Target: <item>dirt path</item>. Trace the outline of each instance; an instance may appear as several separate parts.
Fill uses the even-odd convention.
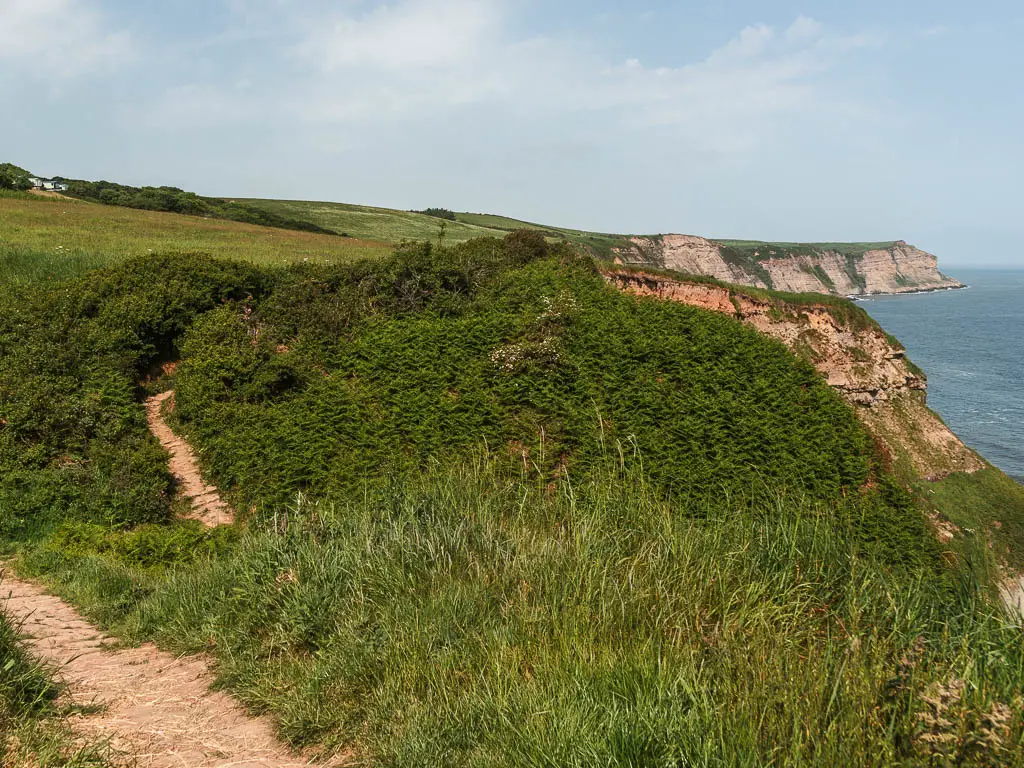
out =
[[[1024,576],[1020,576],[1008,581],[1000,587],[1000,593],[1004,603],[1014,617],[1020,619],[1024,619]]]
[[[204,482],[195,455],[186,441],[174,434],[163,418],[161,410],[164,402],[173,398],[173,389],[146,399],[145,404],[149,426],[151,430],[171,456],[170,467],[172,473],[178,481],[180,492],[192,502],[192,514],[187,516],[200,521],[205,525],[211,527],[233,524],[234,518],[231,510],[222,500],[217,489]]]
[[[95,714],[76,715],[71,724],[82,734],[107,740],[143,768],[295,768],[312,764],[289,753],[275,738],[269,721],[251,717],[226,694],[209,691],[213,679],[202,657],[177,658],[149,644],[133,649],[110,649],[114,641],[99,632],[67,604],[33,584],[17,580],[6,572],[0,585],[0,601],[25,637],[33,654],[58,666],[74,704],[85,706],[99,705]]]

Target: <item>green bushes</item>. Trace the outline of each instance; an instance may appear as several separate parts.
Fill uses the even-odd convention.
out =
[[[67,180],[68,196],[99,203],[153,211],[161,211],[223,219],[265,226],[326,234],[335,234],[308,221],[292,219],[243,203],[205,197],[173,187],[133,187],[105,181],[92,182],[79,180]]]
[[[0,297],[0,536],[24,539],[67,519],[88,520],[116,527],[163,520],[167,518],[172,487],[164,452],[148,432],[138,396],[138,381],[154,364],[176,356],[176,340],[196,316],[220,304],[259,293],[262,275],[251,268],[193,256],[158,257],[128,261],[121,266],[64,283],[32,287],[8,286]]]
[[[425,215],[450,221],[457,221],[456,214],[452,211],[445,208],[438,208],[428,208],[421,211],[412,211],[415,213],[420,213]]]
[[[426,459],[463,456],[485,442],[512,464],[534,465],[552,482],[567,468],[583,477],[606,451],[622,450],[629,465],[643,458],[650,477],[666,494],[702,500],[784,487],[834,501],[866,484],[871,472],[871,445],[851,412],[811,369],[768,340],[732,320],[677,304],[639,300],[608,289],[589,263],[560,248],[553,253],[542,237],[516,232],[504,241],[479,241],[437,253],[424,246],[405,249],[389,260],[352,267],[291,268],[256,307],[225,305],[193,326],[181,344],[183,359],[177,375],[177,420],[204,454],[211,476],[243,506],[284,504],[300,489],[317,495],[359,493],[368,481],[419,468]]]
[[[0,163],[0,190],[4,190],[23,191],[31,188],[30,175],[28,171],[9,163]]]

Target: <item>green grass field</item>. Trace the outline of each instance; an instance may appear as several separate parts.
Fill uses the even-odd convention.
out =
[[[748,240],[716,239],[715,242],[725,246],[746,250],[755,250],[762,251],[766,249],[782,252],[798,252],[805,249],[824,250],[835,251],[843,255],[861,255],[869,250],[888,249],[895,245],[897,241],[869,242],[822,242],[814,243],[778,242]]]
[[[285,217],[312,222],[339,234],[344,233],[354,237],[393,243],[410,240],[437,242],[441,223],[445,224],[444,243],[457,244],[477,237],[502,236],[506,233],[498,229],[461,221],[446,221],[419,213],[340,203],[230,198]]]
[[[390,246],[380,242],[307,233],[169,213],[145,211],[21,193],[0,194],[0,277],[8,279],[44,279],[65,277],[81,270],[153,252],[203,252],[222,258],[239,259],[261,264],[291,263],[306,260],[322,263],[345,262],[390,252]]]
[[[437,241],[441,220],[418,213],[339,203],[245,199],[238,199],[245,204],[293,219],[308,221],[338,233],[344,232],[354,236],[395,243],[405,240],[418,240]],[[492,214],[456,213],[456,222],[447,221],[444,241],[449,244],[456,244],[481,236],[501,236],[519,229],[533,229],[541,232],[552,241],[563,241],[586,247],[597,256],[608,257],[612,248],[625,244],[628,236],[597,233],[538,224]]]

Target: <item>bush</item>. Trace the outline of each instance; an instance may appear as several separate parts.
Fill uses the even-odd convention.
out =
[[[8,163],[2,163],[0,166],[0,189],[22,191],[27,190],[31,188],[30,175],[28,171]]]
[[[428,208],[417,212],[425,215],[450,221],[456,221],[456,214],[451,210],[444,208]]]
[[[515,264],[523,264],[546,257],[551,250],[543,234],[535,230],[521,229],[512,232],[505,236],[503,243],[504,251],[510,263]]]
[[[69,189],[65,194],[81,199],[111,205],[154,211],[161,211],[223,219],[265,226],[326,234],[335,234],[310,222],[291,219],[242,203],[205,197],[173,187],[133,187],[105,181],[91,182],[79,180],[68,180]]]

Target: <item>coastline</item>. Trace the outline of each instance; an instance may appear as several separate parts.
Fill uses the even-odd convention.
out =
[[[887,292],[876,292],[868,294],[859,294],[847,295],[846,298],[852,301],[866,301],[876,297],[899,296],[920,295],[946,291],[957,291],[969,289],[971,286],[967,284],[962,284],[957,286],[946,286],[926,288],[917,288],[905,291]]]

